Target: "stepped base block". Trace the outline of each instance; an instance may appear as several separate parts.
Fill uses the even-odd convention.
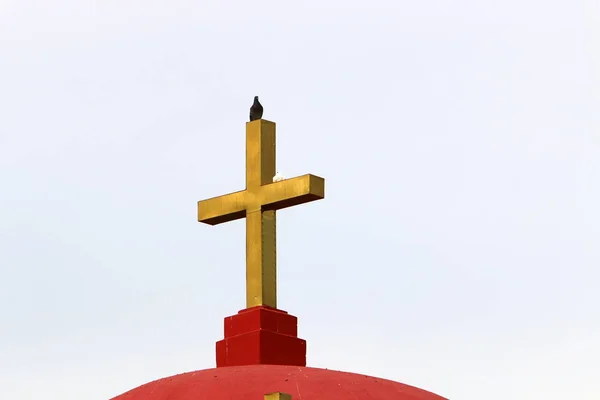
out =
[[[264,364],[281,365],[306,366],[306,341],[297,337],[297,318],[284,311],[264,306],[258,306],[240,311],[235,315],[225,318],[224,325],[224,339],[216,343],[216,357],[217,367],[221,367]]]

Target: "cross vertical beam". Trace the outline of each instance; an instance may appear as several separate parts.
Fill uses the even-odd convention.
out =
[[[260,186],[272,183],[273,178],[276,173],[276,140],[275,135],[276,127],[275,123],[259,119],[260,123],[246,123],[246,188],[252,191],[258,189]]]
[[[246,275],[246,301],[247,307],[258,305],[267,305],[277,309],[276,245],[276,210],[262,210],[262,205],[252,201],[251,206],[247,208],[246,221],[246,258],[247,262]],[[252,193],[259,190],[261,186],[271,184],[276,171],[276,130],[275,123],[261,119],[259,124],[246,123],[246,189]]]
[[[259,305],[267,305],[276,309],[277,304],[276,297],[277,292],[276,281],[276,211],[272,210],[262,212],[259,210],[248,212],[246,219],[246,259],[247,263],[246,274],[246,301],[247,307]]]

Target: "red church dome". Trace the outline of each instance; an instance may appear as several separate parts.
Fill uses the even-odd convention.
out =
[[[284,392],[292,395],[292,399],[305,400],[344,400],[348,399],[369,400],[373,399],[416,400],[444,400],[444,398],[429,392],[397,382],[363,375],[316,368],[278,365],[249,365],[245,366],[215,368],[181,374],[148,383],[116,397],[112,400],[234,400],[262,400],[265,393]]]

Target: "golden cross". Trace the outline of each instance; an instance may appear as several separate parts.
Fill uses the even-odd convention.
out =
[[[310,174],[280,181],[273,182],[276,171],[275,123],[262,119],[246,123],[246,190],[236,192],[198,202],[198,221],[214,225],[246,217],[246,303],[248,308],[261,305],[277,308],[276,292],[276,210],[305,203],[324,198],[324,179]]]
[[[292,396],[290,394],[279,392],[275,392],[273,393],[269,393],[264,396],[264,400],[292,400]]]

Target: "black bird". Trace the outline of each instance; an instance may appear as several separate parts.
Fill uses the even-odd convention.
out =
[[[255,95],[253,105],[251,106],[249,116],[251,121],[257,120],[262,118],[263,112],[263,107],[260,103],[257,95],[256,97]]]

